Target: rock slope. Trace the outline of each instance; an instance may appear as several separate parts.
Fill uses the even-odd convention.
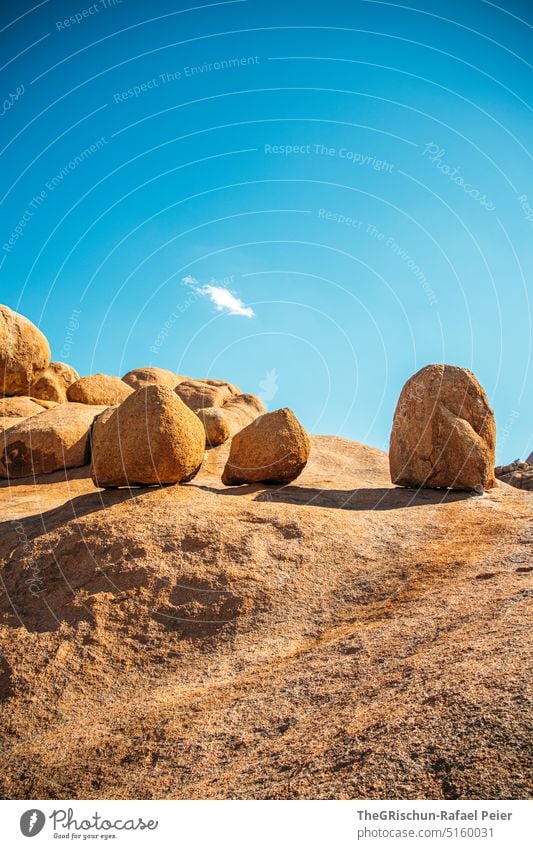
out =
[[[254,484],[228,490],[220,480],[230,446],[212,449],[197,478],[184,485],[153,489],[95,490],[86,468],[0,485],[2,578],[1,617],[0,720],[3,738],[0,760],[0,794],[5,798],[523,798],[531,794],[531,728],[528,724],[528,669],[533,531],[531,495],[499,482],[485,495],[392,487],[385,452],[333,437],[313,437],[309,463],[295,483],[283,487]]]

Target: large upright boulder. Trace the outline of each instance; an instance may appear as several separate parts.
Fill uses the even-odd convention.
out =
[[[112,406],[121,404],[134,390],[118,377],[98,373],[81,378],[67,388],[67,399],[72,402],[83,403],[91,405],[99,405]]]
[[[0,477],[11,479],[52,472],[57,470],[83,466],[89,462],[89,433],[95,417],[105,410],[105,407],[72,403],[65,405],[58,405],[53,408],[24,419],[3,431],[0,443]]]
[[[214,407],[221,407],[233,396],[240,394],[240,389],[232,384],[227,382],[211,379],[205,379],[199,380],[187,379],[178,384],[175,391],[188,407],[195,412],[204,409]]]
[[[43,334],[31,321],[4,305],[0,305],[0,395],[29,395],[30,386],[50,364],[50,348],[47,340]]]
[[[480,492],[494,487],[495,427],[494,417],[484,390],[472,372],[465,368],[439,364],[426,366],[408,380],[401,392],[395,412],[390,442],[389,461],[392,482],[401,486],[446,488]]]
[[[204,425],[208,447],[215,447],[225,442],[231,435],[236,433],[259,416],[266,412],[264,405],[259,397],[251,394],[231,395],[231,398],[221,407],[212,407],[202,408],[197,411],[198,416]]]
[[[310,453],[310,441],[307,433],[294,414],[290,409],[284,408],[260,416],[233,436],[229,456],[221,479],[225,485],[236,485],[259,482],[286,484],[298,477],[305,467]]]
[[[80,379],[78,372],[70,365],[57,361],[52,361],[31,388],[31,394],[33,398],[60,403],[67,403],[67,390],[72,384]]]
[[[123,376],[122,380],[134,390],[150,385],[154,385],[166,386],[173,389],[186,378],[171,371],[163,368],[149,366],[151,367],[145,367],[133,369]]]
[[[170,388],[156,385],[150,385],[133,392],[120,406],[106,412],[96,420],[92,434],[92,477],[96,486],[113,487],[127,485],[148,485],[174,483],[190,480],[198,472],[204,457],[206,440],[203,426],[199,419]]]

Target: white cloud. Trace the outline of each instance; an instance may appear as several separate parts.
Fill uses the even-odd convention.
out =
[[[211,284],[200,285],[199,281],[189,275],[181,279],[185,285],[194,286],[199,294],[209,297],[214,306],[217,311],[226,311],[231,315],[238,315],[250,318],[254,317],[255,313],[251,307],[247,306],[227,288]]]

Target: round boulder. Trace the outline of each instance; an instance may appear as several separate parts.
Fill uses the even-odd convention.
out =
[[[92,478],[96,486],[111,487],[134,485],[158,485],[188,481],[198,472],[204,457],[206,440],[204,428],[198,417],[188,409],[171,388],[155,385],[150,385],[132,393],[120,406],[106,412],[95,421],[92,433]]]
[[[195,412],[202,409],[213,407],[217,408],[221,407],[233,396],[240,394],[240,389],[232,384],[222,381],[211,379],[193,380],[195,379],[187,379],[179,383],[176,387],[176,392],[186,405]]]
[[[150,385],[157,385],[166,386],[173,389],[185,378],[175,374],[171,371],[160,367],[145,367],[133,369],[123,376],[122,380],[134,390]]]
[[[4,305],[0,305],[0,395],[28,395],[30,386],[50,364],[50,348],[47,340],[43,334],[31,321]]]
[[[443,488],[481,492],[495,486],[494,467],[496,435],[494,417],[484,390],[472,372],[467,369],[448,365],[428,365],[410,378],[402,389],[394,416],[390,442],[389,461],[392,482],[401,486]]]
[[[36,382],[31,386],[31,396],[35,398],[58,403],[67,403],[67,390],[72,384],[80,379],[78,372],[72,366],[56,361],[52,361]]]
[[[305,467],[310,453],[310,441],[307,433],[294,414],[290,409],[285,408],[260,416],[233,436],[229,457],[223,472],[222,481],[225,485],[236,485],[260,482],[286,484],[298,477]]]
[[[205,430],[207,446],[209,448],[218,446],[226,442],[230,435],[230,427],[226,416],[222,408],[212,407],[207,407],[199,410],[196,414],[203,425]]]
[[[208,407],[199,409],[196,413],[204,425],[208,447],[215,447],[224,443],[231,435],[236,433],[266,411],[263,403],[259,397],[251,394],[232,395],[222,407]]]
[[[93,405],[113,406],[122,403],[134,390],[118,377],[98,373],[79,379],[67,388],[67,397],[68,401]]]

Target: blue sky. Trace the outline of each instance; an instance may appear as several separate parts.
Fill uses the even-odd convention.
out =
[[[121,374],[136,366],[159,365],[183,374],[224,378],[264,397],[269,409],[289,405],[312,432],[336,434],[386,448],[396,399],[406,378],[429,362],[446,362],[471,368],[485,387],[497,415],[499,462],[526,456],[533,448],[533,384],[531,366],[531,279],[533,260],[533,188],[531,162],[531,6],[517,0],[419,3],[417,7],[380,1],[181,3],[157,0],[151,4],[46,0],[2,9],[2,171],[1,300],[29,317],[47,333],[55,359],[67,360],[83,374],[99,371]]]

